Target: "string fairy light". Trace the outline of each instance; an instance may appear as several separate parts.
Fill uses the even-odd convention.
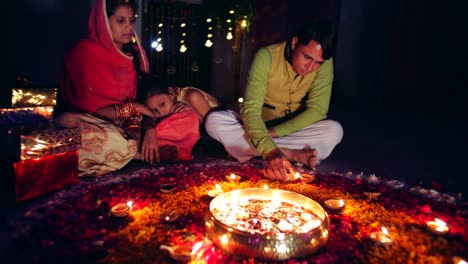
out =
[[[183,63],[189,63],[191,72],[197,72],[199,69],[196,59],[199,47],[211,48],[216,44],[215,39],[219,41],[217,36],[224,36],[226,41],[231,42],[235,37],[235,43],[239,43],[237,34],[249,29],[253,12],[251,7],[246,1],[236,0],[227,5],[217,8],[217,5],[213,6],[212,12],[208,12],[209,16],[201,16],[201,12],[194,12],[190,9],[185,9],[176,12],[170,11],[155,12],[156,18],[154,22],[153,35],[149,44],[156,52],[161,52],[160,61],[177,61],[178,56],[183,56]],[[175,75],[175,65],[160,64],[162,65],[157,67],[163,67],[168,75]],[[182,74],[186,74],[185,68],[181,68]]]
[[[209,24],[208,29],[207,40],[206,40],[204,45],[209,48],[212,47],[213,43],[211,40],[212,36],[213,36],[212,32],[213,28],[211,25],[212,20],[211,18],[207,18],[206,21]]]
[[[181,45],[179,49],[179,50],[181,53],[185,53],[187,50],[187,46],[185,44],[185,38],[186,34],[184,30],[181,34],[181,39],[180,41]],[[185,31],[186,23],[181,23],[180,26],[180,28],[184,29]]]

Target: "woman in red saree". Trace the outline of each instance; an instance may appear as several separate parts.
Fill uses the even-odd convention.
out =
[[[88,36],[80,40],[70,51],[66,56],[62,77],[60,83],[60,92],[56,111],[56,123],[62,126],[69,127],[81,126],[82,132],[82,146],[79,152],[79,166],[80,176],[89,175],[99,175],[120,169],[139,154],[142,115],[153,117],[152,113],[144,105],[134,101],[137,93],[137,85],[140,74],[149,72],[149,65],[144,51],[134,31],[134,24],[137,12],[137,6],[135,0],[96,0],[88,21]],[[191,159],[191,153],[179,148],[181,134],[186,138],[199,138],[199,132],[180,125],[179,123],[193,123],[197,118],[196,114],[191,115],[187,113],[164,121],[158,127],[145,131],[142,143],[150,154],[146,160],[152,162],[171,158],[180,159]],[[176,155],[167,155],[175,151]],[[175,118],[180,122],[172,122]]]

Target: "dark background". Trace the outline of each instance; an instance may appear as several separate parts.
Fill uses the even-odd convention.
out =
[[[344,140],[322,167],[341,170],[362,170],[380,175],[433,185],[433,181],[447,185],[450,191],[465,192],[467,174],[465,170],[468,128],[465,91],[467,87],[467,26],[465,10],[451,1],[397,0],[303,0],[257,0],[255,6],[255,17],[244,54],[241,73],[243,81],[253,53],[257,48],[289,38],[303,19],[310,15],[326,17],[336,21],[338,28],[338,47],[335,59],[335,78],[330,117],[342,123],[345,131]],[[56,87],[64,54],[78,39],[86,34],[88,14],[93,1],[27,0],[17,0],[6,3],[1,29],[2,34],[0,96],[0,104],[5,107],[10,101],[10,90],[19,76],[26,77],[38,85]],[[221,49],[215,47],[208,63],[212,69],[204,83],[209,87],[201,87],[227,102],[234,102],[244,89],[242,81],[240,88],[234,88],[231,64],[228,58],[232,52],[229,41]],[[223,65],[214,64],[213,58],[226,57]],[[148,47],[150,41],[143,39]]]

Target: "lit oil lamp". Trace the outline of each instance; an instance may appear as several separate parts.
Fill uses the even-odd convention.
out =
[[[340,199],[329,199],[324,202],[324,203],[327,208],[335,211],[339,211],[343,209],[345,205],[345,204],[344,200]]]
[[[460,257],[456,256],[455,255],[452,259],[453,264],[468,264],[467,260],[464,259]]]
[[[218,184],[216,184],[216,189],[211,189],[213,190],[208,191],[207,195],[211,197],[215,197],[223,193],[224,193],[220,185]]]
[[[426,225],[430,231],[436,234],[440,234],[441,235],[447,233],[449,230],[449,228],[445,222],[437,218],[435,218],[434,221],[428,221],[426,224]]]
[[[235,183],[239,183],[241,179],[241,176],[237,175],[232,173],[233,174],[227,175],[226,174],[226,179],[230,182]]]
[[[129,215],[129,214],[132,209],[133,202],[131,201],[126,202],[128,203],[120,203],[116,205],[111,208],[111,214],[116,217],[125,217]]]
[[[190,260],[194,254],[195,254],[199,251],[203,244],[203,242],[198,242],[191,248],[188,246],[178,245],[172,246],[164,245],[160,245],[160,249],[162,250],[166,250],[169,254],[172,259],[179,261],[186,262]]]
[[[388,228],[382,227],[381,231],[372,232],[370,235],[370,238],[375,242],[381,245],[388,245],[392,244],[393,241],[387,229]]]
[[[292,173],[288,174],[289,179],[292,180],[296,180],[300,179],[302,181],[300,182],[308,183],[313,182],[311,181],[315,180],[315,176],[310,174],[304,173],[294,172],[296,173]]]
[[[170,224],[174,222],[178,219],[179,219],[181,215],[182,214],[177,211],[165,211],[160,213],[160,218],[161,222],[168,224]]]

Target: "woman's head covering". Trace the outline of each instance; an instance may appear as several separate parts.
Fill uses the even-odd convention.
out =
[[[88,37],[81,39],[70,51],[66,56],[63,74],[60,83],[60,95],[58,104],[64,104],[57,108],[59,112],[68,111],[72,111],[93,113],[98,109],[122,102],[127,99],[135,99],[137,92],[137,86],[138,78],[133,59],[134,57],[125,53],[118,49],[113,40],[108,18],[106,12],[106,0],[97,0],[90,14],[88,25],[89,32]],[[144,50],[141,46],[135,32],[136,43],[132,46],[139,59],[139,68],[141,72],[149,72],[149,64]]]
[[[108,17],[106,11],[106,0],[96,0],[95,4],[91,11],[88,22],[88,33],[91,38],[98,40],[105,49],[113,52],[117,52],[122,53],[125,57],[126,55],[121,51],[117,48],[113,40]],[[136,32],[134,32],[134,36],[136,40],[136,45],[139,52],[140,63],[142,72],[149,72],[149,64],[147,60],[146,55],[142,47]]]

